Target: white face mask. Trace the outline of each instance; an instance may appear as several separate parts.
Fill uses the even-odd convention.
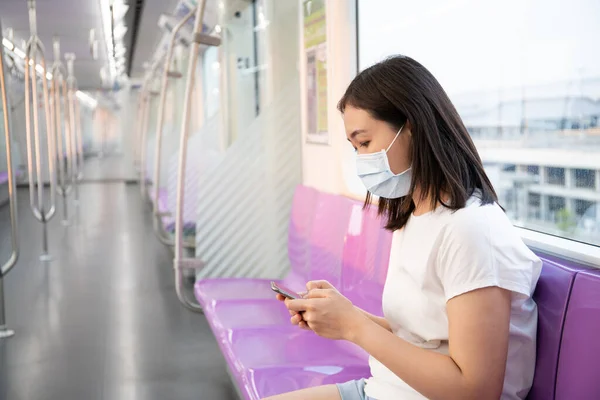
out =
[[[368,191],[382,198],[393,199],[405,196],[409,193],[412,178],[411,167],[395,176],[391,170],[387,154],[389,150],[395,142],[403,128],[403,125],[388,148],[379,152],[367,154],[356,154],[357,173]]]

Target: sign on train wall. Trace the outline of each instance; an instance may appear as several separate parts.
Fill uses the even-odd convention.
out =
[[[327,91],[327,45],[325,0],[303,0],[303,28],[306,69],[306,87],[305,92],[307,138],[307,142],[329,144],[328,124]]]

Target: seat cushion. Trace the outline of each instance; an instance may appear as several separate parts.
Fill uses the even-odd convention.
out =
[[[270,327],[233,330],[228,341],[224,344],[226,357],[238,372],[248,373],[252,370],[259,368],[274,367],[290,367],[309,368],[324,367],[333,365],[354,366],[363,366],[368,364],[368,354],[354,344],[344,341],[334,341],[317,336],[314,332],[302,330],[293,326]]]
[[[275,301],[275,293],[271,290],[270,279],[246,278],[215,278],[213,279],[206,279],[197,281],[195,285],[195,294],[197,299],[205,310],[214,308],[220,301],[241,300],[264,299]],[[288,287],[293,290],[300,291],[304,290],[306,284],[301,279],[293,274],[290,274],[282,280],[276,280],[276,282]]]
[[[331,365],[315,367],[288,367],[266,368],[259,368],[251,370],[248,380],[250,385],[248,392],[251,399],[256,400],[279,394],[311,387],[323,385],[340,383],[370,377],[370,371],[368,365],[356,366],[351,366],[337,365],[335,361]]]
[[[205,308],[205,316],[213,321],[212,325],[215,330],[215,335],[221,335],[225,337],[230,337],[232,331],[238,329],[271,326],[285,326],[290,325],[290,315],[285,305],[274,299],[274,293],[272,292],[272,296],[268,299],[238,300],[226,301],[219,301],[212,307]]]
[[[597,337],[600,330],[600,271],[579,272],[575,279],[566,315],[561,345],[556,388],[556,399],[600,399],[600,342]]]

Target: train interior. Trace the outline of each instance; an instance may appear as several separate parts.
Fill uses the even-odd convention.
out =
[[[600,399],[600,187],[600,1],[508,0],[499,4],[461,0],[414,2],[397,0],[1,0],[0,5],[0,113],[0,400],[74,399],[260,399],[290,391],[370,376],[368,353],[349,342],[328,340],[290,325],[288,311],[276,299],[270,282],[301,292],[309,280],[327,279],[358,307],[382,316],[382,298],[393,236],[373,207],[362,207],[367,191],[356,174],[354,148],[349,144],[337,104],[356,74],[391,55],[406,54],[428,67],[446,90],[473,140],[503,208],[526,245],[544,262],[534,297],[539,309],[535,376],[527,399]]]

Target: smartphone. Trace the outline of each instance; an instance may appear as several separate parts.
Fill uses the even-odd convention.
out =
[[[277,285],[278,284],[272,281],[271,284],[271,289],[275,292],[280,294],[290,299],[302,299],[303,297],[299,294],[283,286]]]

